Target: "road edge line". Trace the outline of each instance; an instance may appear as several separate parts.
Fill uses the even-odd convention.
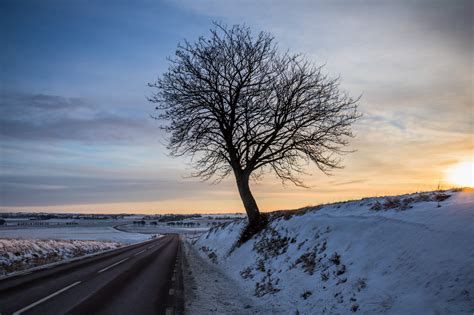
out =
[[[78,281],[74,283],[55,292],[31,304],[19,310],[12,313],[12,315],[18,315],[52,298],[60,294],[81,283],[81,281]]]

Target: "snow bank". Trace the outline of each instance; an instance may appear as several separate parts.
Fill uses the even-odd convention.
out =
[[[474,304],[474,191],[458,192],[449,191],[441,193],[414,194],[395,197],[373,198],[303,209],[295,212],[282,212],[273,214],[269,227],[238,248],[234,245],[245,223],[241,221],[212,229],[192,243],[202,257],[214,264],[243,290],[252,294],[255,305],[266,304],[268,312],[286,314],[298,312],[302,314],[344,314],[354,312],[365,314],[379,313],[396,314],[473,314]]]
[[[28,239],[0,239],[0,275],[2,275],[16,271],[27,269],[41,265],[58,261],[68,259],[112,249],[122,246],[122,244],[115,242],[93,241],[67,240],[50,240]]]

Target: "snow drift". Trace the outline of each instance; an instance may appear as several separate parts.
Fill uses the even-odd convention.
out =
[[[191,242],[201,255],[236,283],[231,288],[237,295],[239,289],[250,295],[256,305],[263,305],[269,313],[295,314],[345,314],[353,312],[367,314],[378,313],[401,314],[472,314],[474,306],[474,193],[473,190],[421,193],[392,197],[370,198],[290,211],[275,212],[271,216],[271,222],[267,228],[239,247],[235,245],[239,235],[245,224],[244,220],[214,228]]]

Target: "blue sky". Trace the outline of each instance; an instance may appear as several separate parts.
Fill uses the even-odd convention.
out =
[[[9,1],[1,0],[2,29],[0,122],[1,168],[1,206],[3,210],[99,211],[213,211],[242,209],[232,178],[216,187],[185,177],[191,171],[185,159],[170,159],[164,147],[165,139],[152,119],[153,107],[145,98],[153,92],[146,85],[167,69],[167,57],[172,56],[178,42],[207,35],[213,20],[230,24],[245,23],[257,32],[263,30],[274,34],[282,49],[302,53],[316,64],[326,64],[325,71],[332,76],[341,76],[343,89],[355,96],[362,95],[361,109],[365,117],[354,127],[358,136],[351,144],[357,152],[345,157],[346,168],[329,177],[309,169],[313,174],[306,179],[312,189],[282,187],[273,176],[267,176],[263,182],[252,184],[262,209],[291,208],[328,201],[433,188],[443,179],[445,168],[473,158],[472,59],[472,2],[468,1],[98,1]]]
[[[5,82],[5,88],[37,90],[43,93],[61,94],[72,93],[96,97],[113,97],[121,103],[132,101],[146,92],[143,82],[135,79],[153,79],[166,65],[165,58],[173,53],[176,43],[186,37],[194,37],[202,33],[209,27],[205,19],[165,3],[149,2],[141,2],[139,6],[121,1],[7,1],[3,1],[3,21],[6,25],[3,37],[7,44],[2,57],[9,61],[4,64],[4,75],[9,78]],[[109,94],[112,90],[116,91],[113,96]]]

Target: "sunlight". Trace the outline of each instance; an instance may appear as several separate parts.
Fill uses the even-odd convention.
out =
[[[450,167],[446,172],[446,180],[451,184],[461,187],[474,187],[474,162],[463,162]]]

